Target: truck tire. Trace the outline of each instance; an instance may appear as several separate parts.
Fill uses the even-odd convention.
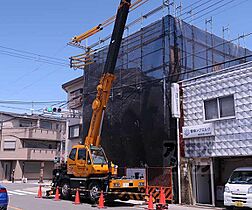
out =
[[[66,180],[62,182],[61,187],[62,187],[61,191],[61,195],[62,199],[67,200],[69,200],[71,198],[70,187],[69,182]]]
[[[235,208],[231,206],[226,206],[226,208],[225,206],[226,210],[233,210]]]
[[[101,188],[100,184],[96,181],[92,181],[89,185],[88,187],[89,193],[89,198],[92,203],[96,203],[98,201],[100,194]]]

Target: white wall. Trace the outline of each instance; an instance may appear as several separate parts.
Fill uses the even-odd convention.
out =
[[[214,124],[215,136],[184,139],[185,147],[185,153],[186,157],[205,157],[228,156],[252,155],[252,95],[252,64],[248,64],[248,66],[240,68],[237,67],[233,69],[214,73],[209,75],[183,82],[183,98],[184,122],[185,126],[193,126],[207,123],[204,119],[203,101],[205,100],[232,94],[234,95],[235,111],[235,118],[231,119],[212,120],[211,122]]]

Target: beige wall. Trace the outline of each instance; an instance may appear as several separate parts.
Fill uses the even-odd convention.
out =
[[[41,161],[45,163],[44,170],[44,179],[51,179],[54,163],[55,156],[60,155],[60,152],[55,149],[37,148],[23,148],[22,141],[25,140],[46,141],[48,145],[52,142],[60,142],[66,139],[66,129],[65,122],[61,121],[48,119],[41,119],[52,123],[52,129],[47,129],[39,128],[40,122],[39,118],[35,119],[25,117],[23,118],[15,118],[14,120],[12,116],[6,115],[0,113],[0,118],[4,121],[3,127],[0,138],[1,142],[0,143],[0,181],[4,178],[5,173],[4,168],[4,164],[9,164],[12,166],[8,168],[9,175],[14,168],[15,170],[14,176],[15,180],[21,180],[23,173],[23,161],[28,169],[24,171],[24,176],[25,178],[38,180],[40,176]],[[16,142],[15,150],[4,150],[3,146],[5,140],[11,140]],[[32,120],[32,127],[20,127],[20,120],[27,119]],[[29,163],[34,163],[34,165],[30,164],[30,167],[28,167]],[[33,171],[32,166],[36,166]]]

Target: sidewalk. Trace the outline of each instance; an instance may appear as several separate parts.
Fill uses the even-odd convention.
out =
[[[201,210],[199,209],[203,210],[201,209],[208,210],[223,210],[223,208],[214,207],[202,206],[194,206],[180,205],[170,204],[169,207],[169,209],[176,210]]]
[[[214,207],[201,205],[201,206],[182,205],[176,204],[169,204],[169,209],[174,210],[224,210],[225,208]],[[147,209],[147,205],[142,203],[145,203],[142,201],[137,201],[133,200],[125,201],[115,200],[118,202],[133,204],[140,207],[141,208]],[[155,203],[154,206],[155,208]]]
[[[29,180],[25,183],[20,180],[15,180],[13,184],[17,183],[18,184],[29,184],[40,185],[47,186],[51,185],[51,181],[46,180],[42,183],[39,183],[38,180]],[[10,184],[13,182],[5,180],[1,180],[0,183],[5,184]]]

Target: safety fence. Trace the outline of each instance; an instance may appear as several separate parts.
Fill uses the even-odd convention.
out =
[[[149,167],[146,169],[147,185],[148,192],[149,194],[151,193],[154,199],[155,198],[157,201],[160,197],[161,187],[164,191],[165,197],[165,200],[170,201],[174,200],[173,199],[172,176],[172,168],[170,167]]]

